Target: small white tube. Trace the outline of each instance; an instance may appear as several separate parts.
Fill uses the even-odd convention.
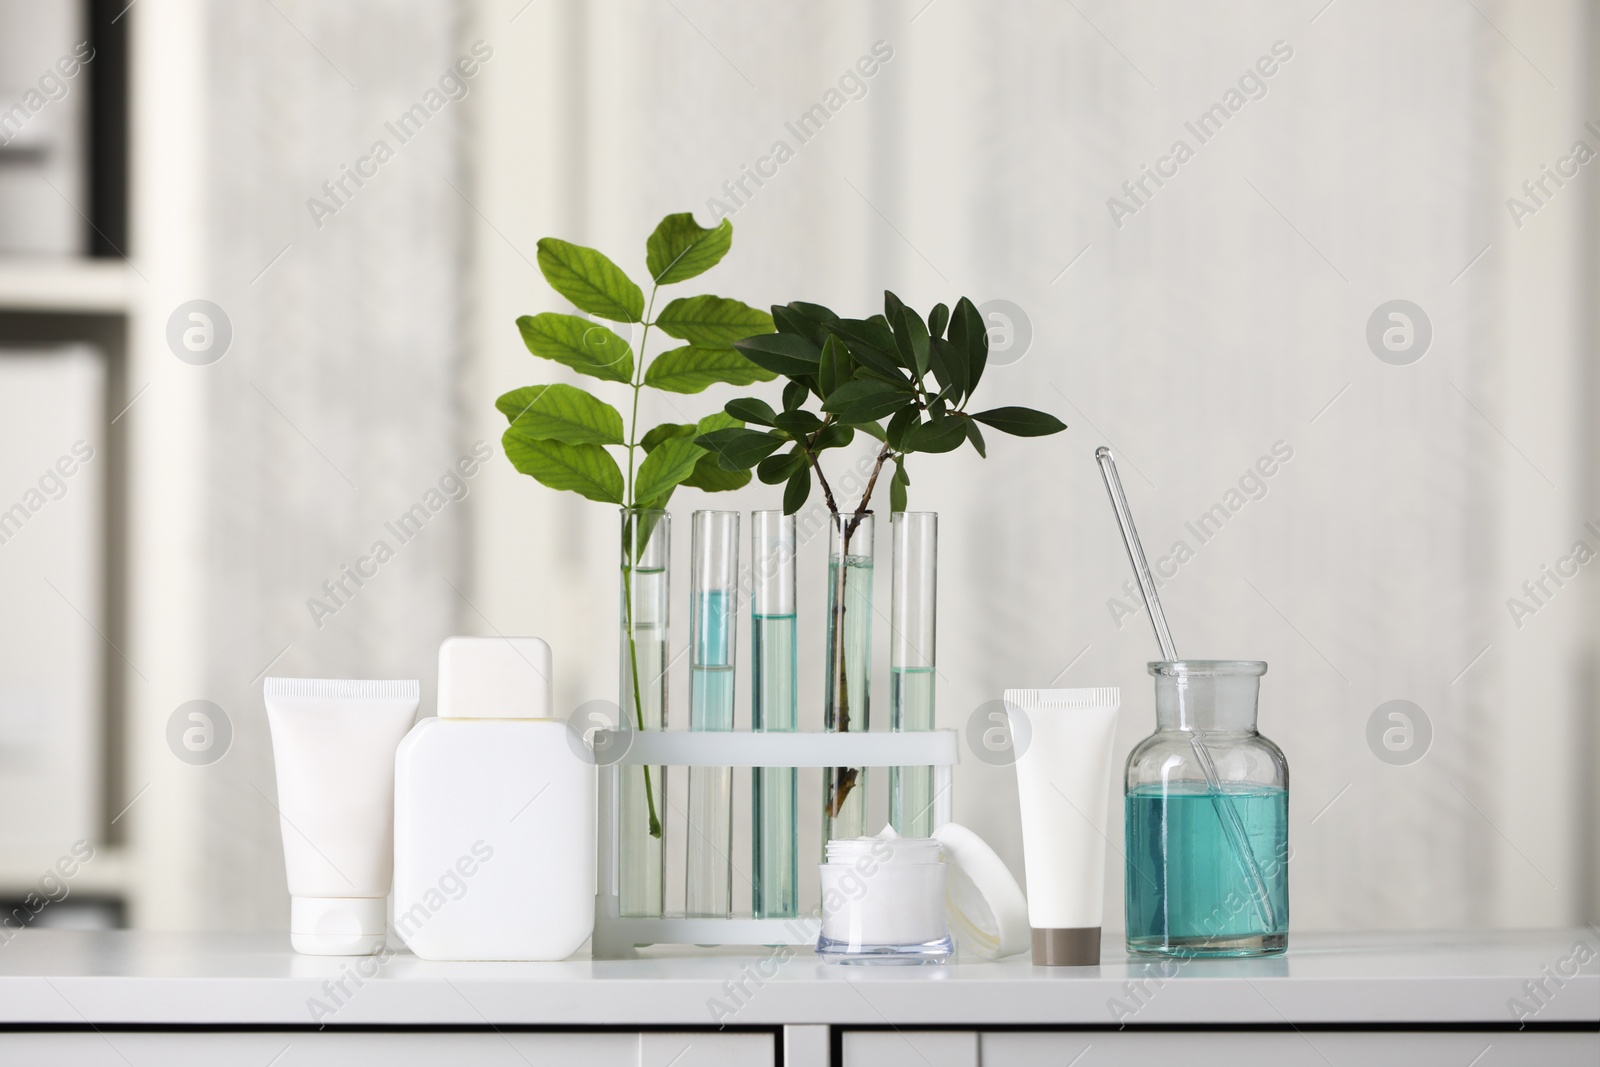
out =
[[[1015,752],[1023,837],[1029,922],[1033,930],[1033,963],[1043,966],[1098,965],[1106,848],[1106,831],[1112,774],[1112,749],[1121,692],[1117,687],[1056,690],[1007,690],[1004,695]]]
[[[279,813],[291,907],[291,945],[298,952],[320,955],[370,955],[384,948],[393,863],[395,749],[412,725],[420,700],[420,682],[266,678],[264,692],[275,758]]]

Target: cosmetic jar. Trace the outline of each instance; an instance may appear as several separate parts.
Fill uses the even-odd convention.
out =
[[[822,927],[816,950],[823,959],[844,963],[937,963],[947,959],[952,950],[946,899],[947,871],[938,840],[878,836],[828,841],[827,862],[821,865]]]

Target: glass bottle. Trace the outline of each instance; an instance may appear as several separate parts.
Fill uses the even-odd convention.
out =
[[[1172,957],[1258,956],[1282,953],[1288,945],[1288,767],[1282,751],[1256,730],[1258,696],[1264,661],[1187,661],[1149,663],[1155,682],[1157,731],[1132,749],[1125,769],[1127,947],[1131,953]]]
[[[892,571],[890,662],[890,727],[893,732],[934,730],[935,636],[935,605],[937,550],[937,514],[930,512],[897,512],[891,517]],[[893,767],[890,771],[889,797],[891,826],[904,838],[930,838],[934,829],[934,780],[932,767]]]
[[[830,515],[824,726],[829,732],[867,731],[869,727],[870,666],[874,545],[874,516],[870,511]],[[840,767],[824,769],[823,850],[829,840],[866,836],[866,768]]]
[[[729,511],[694,511],[691,528],[691,641],[690,730],[695,731],[728,731],[734,728],[735,688],[735,633],[737,617],[739,513]],[[732,768],[691,766],[688,771],[687,850],[685,912],[690,917],[727,918],[732,910]]]
[[[663,509],[621,509],[620,729],[661,730],[666,727],[669,605],[668,570],[671,519]],[[664,899],[666,767],[620,767],[619,913],[627,917],[649,917],[663,915]]]
[[[753,730],[793,732],[797,729],[796,543],[796,518],[776,510],[752,512],[752,726]],[[753,908],[756,918],[781,918],[798,916],[797,777],[795,768],[754,768],[752,772]]]

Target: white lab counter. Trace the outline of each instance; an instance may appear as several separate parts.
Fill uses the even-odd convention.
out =
[[[740,951],[648,950],[637,960],[546,963],[428,963],[402,952],[386,957],[307,957],[290,952],[285,935],[185,935],[22,931],[0,947],[0,1061],[115,1064],[248,1063],[258,1067],[337,1062],[468,1063],[701,1064],[959,1064],[965,1067],[1138,1063],[1171,1054],[1187,1063],[1429,1064],[1600,1063],[1600,933],[1583,930],[1454,934],[1293,934],[1291,952],[1277,959],[1162,964],[1131,960],[1110,944],[1100,967],[1051,970],[1032,967],[1027,958],[910,968],[825,966],[804,950]]]

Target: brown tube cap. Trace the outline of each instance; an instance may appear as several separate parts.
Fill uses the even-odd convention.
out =
[[[1101,927],[1076,928],[1032,928],[1032,963],[1036,966],[1097,966],[1100,962]]]

